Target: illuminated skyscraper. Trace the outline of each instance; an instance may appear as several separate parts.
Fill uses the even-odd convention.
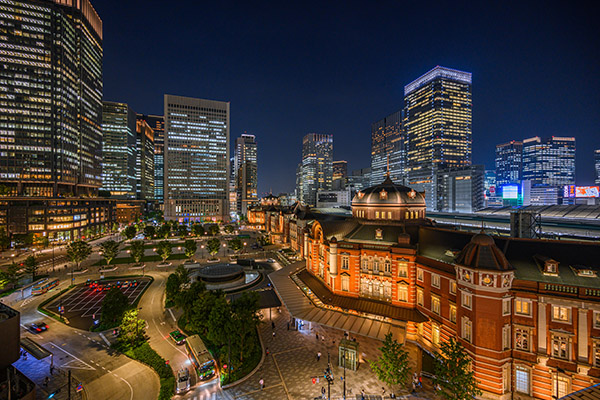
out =
[[[213,221],[229,219],[228,203],[229,175],[229,133],[230,103],[226,102],[169,95],[164,95],[165,129],[164,146],[165,218],[171,220],[175,219],[181,222],[192,221]]]
[[[154,132],[147,122],[142,116],[138,116],[136,123],[136,199],[140,200],[145,200],[152,203],[155,198],[154,195],[154,171],[155,167],[154,156]]]
[[[595,183],[596,185],[600,185],[600,149],[596,150],[595,151],[594,155],[595,169]]]
[[[372,144],[371,151],[371,184],[375,185],[383,182],[389,168],[390,177],[395,182],[402,185],[406,179],[406,163],[405,140],[403,130],[402,111],[398,111],[372,124],[371,129],[371,140]]]
[[[331,190],[333,174],[333,135],[310,133],[303,138],[302,162],[302,176],[301,180],[302,188],[301,194],[302,196],[301,201],[310,206],[316,206],[316,195],[318,190]]]
[[[159,205],[163,205],[164,179],[164,117],[155,115],[144,115],[138,114],[138,119],[143,119],[152,129],[154,133],[154,199]]]
[[[344,190],[346,186],[347,182],[347,161],[341,160],[339,161],[335,161],[332,163],[333,167],[332,184],[332,190]]]
[[[575,137],[552,137],[543,141],[538,136],[523,140],[523,180],[530,180],[532,185],[539,185],[555,187],[560,187],[567,185],[575,184]]]
[[[111,198],[122,199],[136,199],[136,159],[137,155],[136,134],[136,113],[125,103],[112,102],[104,101],[103,106],[103,121],[102,125],[103,137],[102,190],[110,192]]]
[[[496,184],[499,186],[512,183],[520,183],[522,178],[522,166],[523,146],[523,142],[519,141],[511,141],[507,143],[496,145],[496,156],[495,160],[496,172]]]
[[[254,135],[243,134],[236,139],[234,163],[234,168],[236,172],[236,193],[237,212],[246,215],[248,206],[258,201],[257,159],[257,143]]]
[[[460,168],[471,164],[472,122],[471,73],[438,66],[405,86],[404,127],[406,138],[408,184],[418,190],[425,190],[427,208],[437,210],[436,179],[436,171],[441,168],[445,169]]]
[[[0,25],[0,46],[3,50],[0,72],[2,87],[2,106],[0,110],[0,181],[13,196],[53,196],[94,194],[101,185],[102,139],[102,22],[88,0],[74,2],[58,1],[15,1],[1,0]]]

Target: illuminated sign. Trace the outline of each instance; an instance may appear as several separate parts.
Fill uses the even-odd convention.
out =
[[[502,187],[502,198],[505,199],[518,199],[519,189],[519,187],[515,185],[508,185]]]
[[[564,186],[563,197],[572,198],[576,197],[577,198],[595,198],[600,197],[600,186],[582,186],[568,185]]]

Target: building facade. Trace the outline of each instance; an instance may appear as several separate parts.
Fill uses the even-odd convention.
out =
[[[333,174],[333,135],[311,133],[303,137],[302,157],[300,201],[310,206],[316,205],[316,193],[320,190],[331,190]]]
[[[408,184],[418,190],[425,191],[427,199],[427,207],[432,210],[437,209],[436,182],[436,171],[440,168],[452,169],[471,165],[472,129],[472,106],[471,87],[472,77],[470,73],[438,66],[404,87],[404,129],[406,136],[406,145]]]
[[[165,200],[163,194],[164,192],[164,117],[155,115],[146,115],[138,114],[137,118],[145,121],[153,131],[154,135],[154,200],[161,208]]]
[[[496,182],[498,186],[514,183],[519,183],[522,179],[522,166],[523,146],[523,142],[519,141],[511,141],[507,143],[497,145],[495,152]]]
[[[368,168],[364,168],[352,171],[352,172],[348,177],[348,187],[351,191],[352,197],[359,191],[370,186],[371,178],[371,169],[369,166]]]
[[[105,101],[103,105],[102,122],[103,140],[102,185],[101,190],[109,192],[111,198],[122,199],[136,199],[136,161],[138,150],[136,142],[136,114],[127,104],[123,103]]]
[[[341,190],[321,191],[317,192],[317,202],[316,207],[326,208],[333,207],[349,207],[351,202],[351,193],[349,189],[347,190]]]
[[[387,179],[383,183],[363,190],[352,200],[352,218],[341,220],[315,220],[307,225],[299,239],[307,267],[291,278],[300,280],[331,310],[370,319],[372,328],[385,324],[392,325],[396,339],[414,341],[422,351],[418,363],[423,372],[433,372],[430,354],[436,354],[442,342],[454,337],[464,346],[472,361],[471,367],[485,399],[549,399],[562,396],[600,381],[600,267],[596,254],[600,254],[600,245],[593,243],[491,237],[484,233],[475,234],[437,227],[425,218],[425,195]]]
[[[403,120],[402,109],[376,122],[371,125],[371,164],[372,182],[382,182],[388,172],[393,180],[399,182],[405,182],[406,178],[406,162],[405,139],[403,128]]]
[[[165,125],[164,152],[165,219],[183,222],[196,221],[216,221],[229,219],[228,195],[229,183],[229,135],[230,103],[226,102],[169,95],[164,96]]]
[[[439,169],[437,172],[437,194],[438,202],[436,211],[441,212],[449,212],[470,213],[484,208],[484,198],[485,194],[484,183],[484,165],[470,165],[472,166],[450,169]]]
[[[595,183],[596,185],[600,185],[600,149],[596,150],[595,150],[594,154],[595,174]]]
[[[136,146],[137,150],[136,155],[135,173],[136,179],[136,198],[139,200],[144,200],[149,204],[153,204],[155,197],[154,179],[155,177],[155,164],[154,160],[155,156],[154,132],[145,119],[141,118],[137,118],[136,123]]]
[[[523,141],[523,168],[522,179],[531,181],[532,185],[540,185],[556,187],[575,184],[575,138],[571,137],[553,137],[543,140],[539,137],[532,137]]]
[[[332,190],[343,190],[346,188],[348,172],[347,169],[347,161],[342,160],[338,161],[333,161]]]
[[[257,145],[255,135],[243,134],[236,139],[235,150],[235,154],[233,167],[235,172],[236,212],[246,216],[249,205],[258,201],[258,184]]]

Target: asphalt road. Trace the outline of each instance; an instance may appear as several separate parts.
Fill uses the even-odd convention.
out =
[[[71,328],[37,311],[37,306],[46,298],[53,295],[56,291],[52,291],[44,295],[25,298],[9,305],[21,312],[22,337],[29,337],[46,348],[54,354],[54,365],[59,368],[72,370],[73,376],[83,384],[87,399],[144,400],[156,398],[159,388],[159,380],[155,372],[148,367],[110,349],[99,334]],[[41,334],[34,334],[25,329],[30,323],[42,320],[48,324],[49,329]],[[57,290],[61,290],[68,284],[64,281]]]

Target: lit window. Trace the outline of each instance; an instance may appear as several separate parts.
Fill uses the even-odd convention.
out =
[[[432,296],[431,303],[431,308],[432,312],[438,315],[440,315],[440,298],[435,296]]]
[[[509,298],[507,298],[502,300],[502,314],[503,316],[510,315],[511,311],[511,299]]]
[[[392,212],[388,212],[388,219],[392,219]]]
[[[559,306],[552,306],[552,319],[553,321],[562,322],[570,322],[570,309],[569,307]]]
[[[417,290],[417,303],[419,306],[423,306],[424,304],[424,299],[423,290],[419,288]]]
[[[593,320],[594,328],[596,329],[600,329],[600,312],[596,311],[594,311],[593,316]]]
[[[530,394],[530,371],[528,368],[517,366],[515,373],[515,379],[516,391],[521,393]]]
[[[515,314],[520,315],[527,316],[531,316],[531,300],[520,299],[516,299],[515,302]]]
[[[552,385],[554,398],[558,398],[558,399],[562,398],[571,392],[569,388],[570,384],[570,379],[566,376],[554,373],[553,376],[553,380]]]
[[[373,262],[373,272],[377,274],[378,272],[379,274],[379,262],[377,258],[375,258]]]
[[[347,256],[342,256],[341,263],[341,269],[346,270],[350,269],[349,268],[349,257]]]
[[[456,306],[454,305],[450,305],[449,310],[449,318],[451,322],[456,323],[456,312],[457,314]]]
[[[375,218],[378,219],[379,219],[379,211],[376,211],[375,214]]]
[[[398,300],[402,302],[408,302],[408,287],[406,284],[400,283],[397,288],[398,290]]]
[[[423,282],[424,278],[423,277],[423,270],[419,268],[417,268],[417,280],[421,282]]]
[[[390,260],[386,260],[384,263],[384,269],[385,273],[391,273],[391,262]]]
[[[472,308],[472,295],[468,293],[462,292],[461,299],[461,305],[465,308],[471,310]]]
[[[463,317],[462,320],[462,338],[468,342],[471,342],[472,334],[472,324],[471,320],[467,317]]]
[[[597,368],[599,368],[600,366],[600,340],[599,342],[598,340],[594,342],[593,357],[593,365]]]
[[[552,356],[554,357],[569,360],[569,337],[564,335],[552,335]]]
[[[529,351],[529,330],[524,328],[516,328],[515,331],[515,349],[525,351]]]
[[[398,269],[399,273],[398,276],[400,277],[404,277],[404,278],[408,277],[408,266],[406,262],[398,262]]]
[[[432,273],[431,276],[431,285],[434,287],[439,289],[440,287],[440,275]]]
[[[363,257],[362,262],[362,268],[363,272],[369,271],[368,270],[368,259],[365,257]]]
[[[455,295],[457,290],[457,284],[455,280],[450,280],[449,286],[449,290],[450,294],[451,294]]]

